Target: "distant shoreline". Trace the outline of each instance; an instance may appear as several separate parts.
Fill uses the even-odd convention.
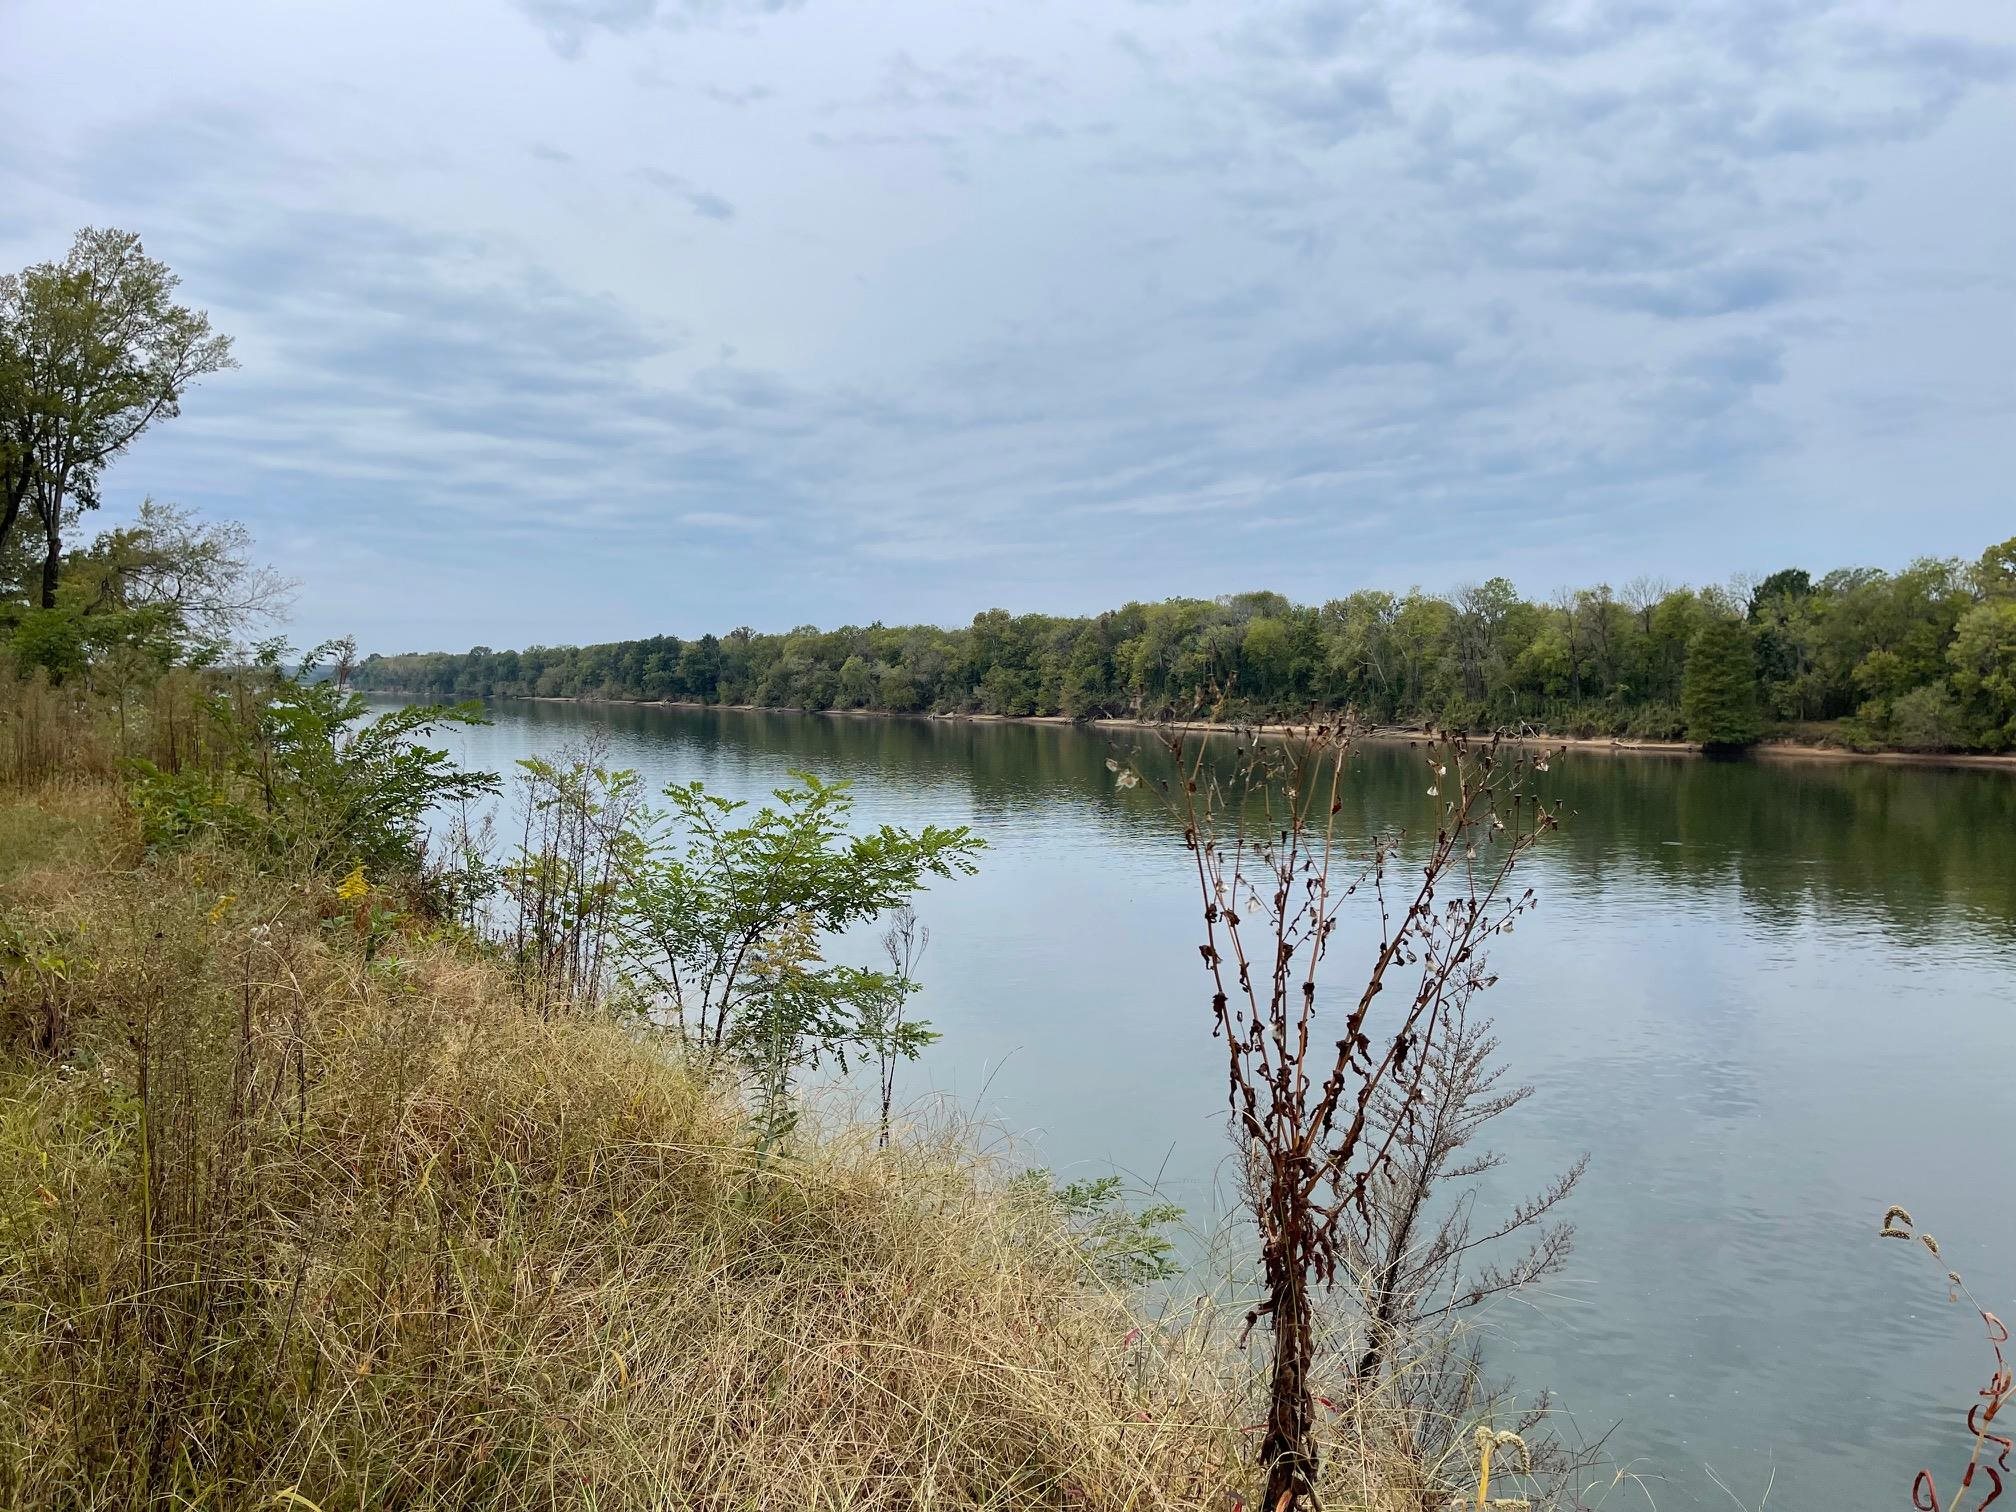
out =
[[[493,695],[493,701],[568,704],[593,707],[663,708],[794,715],[811,718],[920,721],[948,723],[1044,725],[1117,730],[1154,730],[1172,723],[1208,733],[1227,733],[1250,728],[1276,737],[1296,727],[1281,723],[1252,724],[1154,720],[1123,716],[1081,720],[1061,715],[1010,716],[978,713],[913,713],[864,709],[808,710],[794,707],[745,704],[732,705],[685,700],[610,699],[543,695]],[[1946,753],[1856,750],[1791,741],[1765,741],[1746,749],[1748,758],[1787,762],[1844,762],[1991,770],[2016,773],[2016,753]],[[1506,737],[1507,743],[1629,756],[1701,757],[1704,753],[1697,743],[1636,738],[1577,737],[1541,733]],[[1359,739],[1380,744],[1420,743],[1429,737],[1424,729],[1404,726],[1366,726]],[[397,697],[426,697],[401,689],[362,690]]]

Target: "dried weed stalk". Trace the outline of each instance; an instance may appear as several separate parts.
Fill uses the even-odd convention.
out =
[[[1989,1380],[1966,1413],[1966,1424],[1973,1445],[1953,1503],[1942,1504],[1930,1468],[1920,1469],[1912,1484],[1912,1505],[1919,1512],[1959,1512],[1979,1472],[1984,1472],[1990,1488],[1974,1509],[1983,1512],[2003,1495],[2012,1439],[1991,1429],[1998,1414],[2016,1392],[2016,1383],[2001,1348],[2011,1337],[2004,1323],[1980,1304],[1956,1270],[1945,1271],[1951,1301],[1965,1300],[1981,1318],[1995,1364]],[[1943,1267],[1938,1242],[1931,1234],[1915,1231],[1911,1215],[1902,1206],[1892,1205],[1886,1212],[1878,1233],[1883,1237],[1917,1242]],[[1993,1446],[1992,1458],[1983,1456]]]
[[[1559,818],[1529,787],[1548,755],[1454,736],[1429,741],[1424,784],[1433,832],[1376,834],[1354,846],[1340,828],[1354,726],[1348,721],[1309,724],[1275,739],[1244,731],[1231,744],[1179,728],[1163,733],[1174,774],[1156,782],[1183,823],[1203,906],[1202,962],[1211,980],[1214,1033],[1225,1039],[1232,1122],[1252,1176],[1264,1295],[1247,1320],[1267,1319],[1274,1339],[1262,1457],[1267,1512],[1317,1505],[1316,1393],[1313,1383],[1317,1302],[1349,1255],[1347,1213],[1366,1218],[1377,1181],[1419,1122],[1428,1045],[1475,993],[1491,985],[1484,948],[1535,904],[1533,892],[1513,886],[1518,861]],[[1342,906],[1360,893],[1368,895],[1380,921],[1379,949],[1355,994],[1325,999],[1325,962]],[[1128,767],[1119,779],[1131,787],[1141,774]]]

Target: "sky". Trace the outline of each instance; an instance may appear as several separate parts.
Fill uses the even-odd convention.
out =
[[[82,224],[134,229],[237,345],[241,368],[207,381],[109,475],[108,517],[151,495],[246,523],[298,592],[295,639],[355,633],[369,650],[455,649],[877,621],[961,623],[988,606],[1063,613],[1268,586],[1313,603],[1363,587],[1446,589],[1501,573],[1529,594],[1644,575],[1678,582],[1976,552],[2016,529],[2016,4],[2006,0],[1053,0],[175,0],[0,0],[0,266],[59,256]]]

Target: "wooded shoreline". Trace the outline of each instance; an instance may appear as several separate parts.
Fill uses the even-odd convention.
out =
[[[660,708],[796,715],[800,717],[1041,726],[1073,726],[1086,729],[1153,730],[1172,724],[1214,735],[1254,729],[1266,736],[1280,736],[1297,727],[1280,721],[1262,723],[1158,720],[1123,716],[1080,719],[1059,715],[1005,715],[965,712],[903,712],[857,708],[813,710],[788,706],[710,703],[688,700],[611,699],[581,696],[493,695],[494,701],[584,705],[598,707]],[[2016,753],[1866,751],[1794,741],[1764,740],[1746,749],[1743,757],[1786,762],[1844,762],[2016,772]],[[1509,743],[1617,755],[1701,758],[1706,754],[1699,743],[1622,737],[1613,738],[1552,735],[1543,731],[1504,736]],[[1419,743],[1429,736],[1421,727],[1374,725],[1364,728],[1359,739],[1382,744]],[[425,696],[398,689],[368,689],[374,695],[404,697]]]

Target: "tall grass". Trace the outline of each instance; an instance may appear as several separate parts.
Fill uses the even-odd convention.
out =
[[[201,674],[180,668],[145,680],[100,688],[83,679],[52,685],[43,671],[19,675],[10,657],[0,652],[0,786],[31,790],[55,782],[104,783],[114,778],[123,759],[138,757],[170,772],[212,761],[219,755],[202,699],[207,687]]]
[[[1248,1493],[1253,1377],[1205,1311],[1163,1326],[1091,1277],[1062,1217],[945,1129],[903,1131],[879,1152],[875,1125],[809,1120],[764,1161],[734,1096],[599,1015],[527,1011],[502,968],[401,915],[401,899],[276,880],[217,850],[146,858],[115,793],[102,788],[87,837],[0,882],[7,973],[0,994],[0,1501],[48,1507],[1233,1508]],[[1331,1507],[1420,1507],[1431,1493],[1368,1405],[1326,1419],[1325,1498]]]

